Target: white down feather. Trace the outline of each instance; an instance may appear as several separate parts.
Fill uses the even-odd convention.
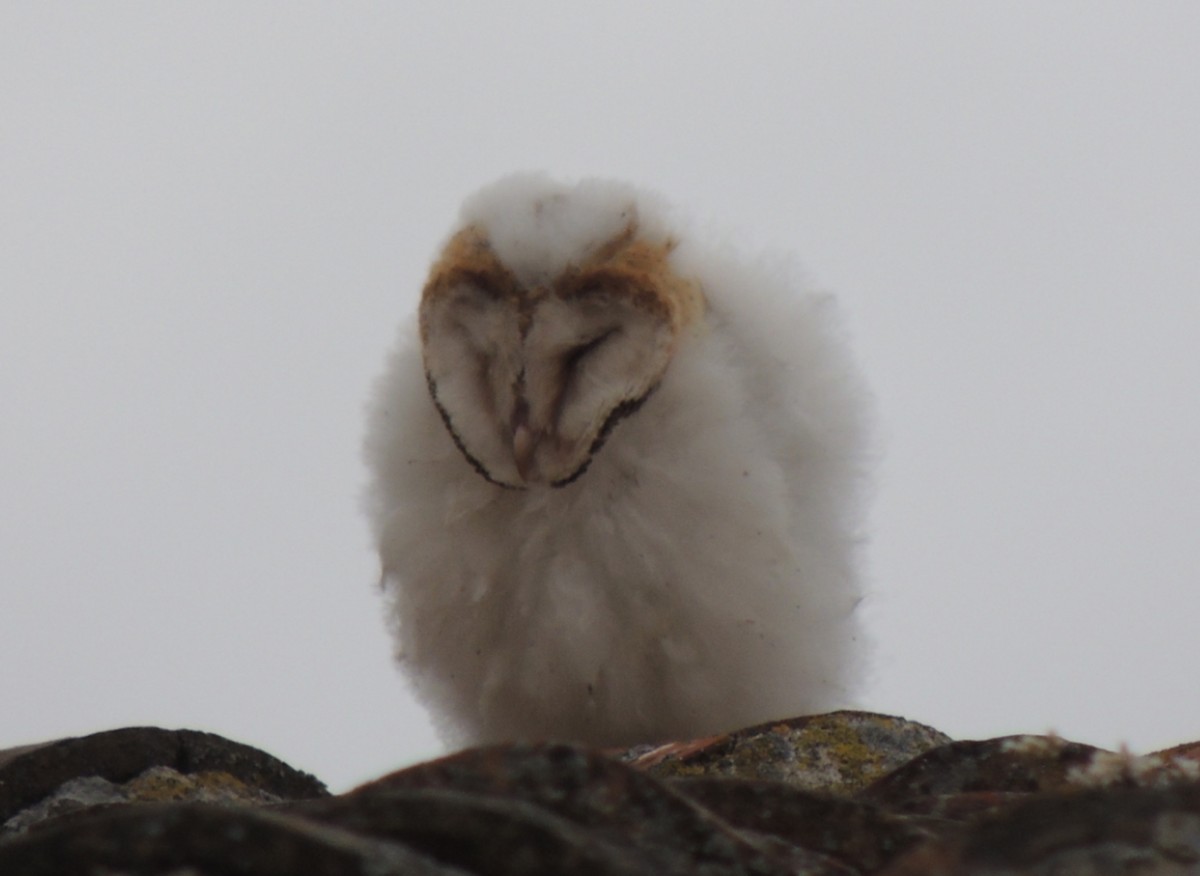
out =
[[[448,743],[460,745],[519,739],[556,739],[608,746],[689,738],[848,704],[863,661],[856,607],[861,597],[855,554],[859,538],[865,397],[831,298],[808,291],[782,263],[742,259],[719,242],[694,241],[653,199],[617,183],[590,182],[569,188],[535,175],[504,179],[467,202],[462,221],[484,224],[500,257],[521,276],[556,272],[591,242],[609,237],[634,199],[643,234],[661,235],[670,227],[680,242],[671,259],[678,273],[698,279],[709,306],[704,323],[681,343],[658,389],[634,415],[620,421],[583,476],[563,488],[505,489],[483,480],[456,448],[427,391],[414,315],[409,318],[373,396],[365,449],[372,478],[366,502],[381,556],[389,615],[402,667]],[[557,193],[554,233],[519,218],[531,201]]]

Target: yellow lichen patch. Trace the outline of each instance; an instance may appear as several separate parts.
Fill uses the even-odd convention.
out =
[[[204,801],[209,802],[269,802],[275,799],[272,795],[250,786],[232,774],[222,771],[204,771],[191,774],[184,774],[165,766],[157,766],[148,769],[126,783],[123,790],[128,800],[140,802]]]
[[[836,794],[853,794],[920,754],[949,741],[947,736],[923,725],[894,717],[862,712],[836,712],[753,727],[720,739],[701,751],[682,758],[669,757],[645,768],[653,775],[665,777],[721,776],[779,781],[802,788]]]

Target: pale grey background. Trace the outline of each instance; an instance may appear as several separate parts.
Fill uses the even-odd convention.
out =
[[[0,7],[0,712],[0,746],[137,723],[209,729],[265,748],[340,788],[439,751],[390,662],[365,524],[357,511],[362,401],[462,196],[500,173],[527,168],[631,178],[726,226],[749,247],[795,251],[820,283],[839,292],[878,401],[884,451],[869,554],[877,673],[860,702],[968,737],[1052,729],[1080,741],[1145,749],[1200,737],[1200,701],[1195,694],[1200,512],[1200,266],[1200,5],[1190,2],[599,4],[7,3]]]

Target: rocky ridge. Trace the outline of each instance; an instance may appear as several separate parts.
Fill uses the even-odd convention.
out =
[[[344,794],[331,796],[320,781],[248,746],[200,731],[127,728],[0,751],[0,874],[170,874],[174,876],[324,874],[689,874],[777,876],[788,874],[1182,873],[1200,871],[1200,743],[1139,757],[1038,734],[962,742],[906,719],[861,712],[840,712],[770,723],[718,737],[621,752],[598,752],[560,744],[515,744],[468,750],[392,773]]]

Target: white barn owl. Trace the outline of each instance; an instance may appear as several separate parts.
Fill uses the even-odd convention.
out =
[[[448,743],[459,745],[519,739],[560,739],[605,746],[690,738],[845,704],[860,663],[855,562],[864,398],[830,298],[807,291],[786,271],[693,239],[654,198],[621,183],[591,181],[567,187],[539,175],[504,178],[470,198],[428,277],[419,307],[373,396],[365,451],[372,478],[368,499],[400,661]]]

